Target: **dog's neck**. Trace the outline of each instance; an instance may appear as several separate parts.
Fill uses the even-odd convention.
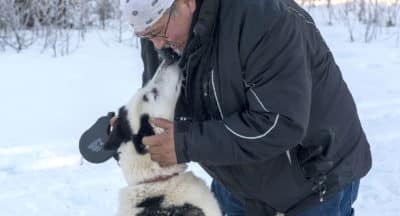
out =
[[[179,175],[179,173],[174,173],[170,175],[157,176],[149,179],[144,180],[139,182],[138,185],[145,184],[155,183],[162,182],[169,180],[174,177]]]

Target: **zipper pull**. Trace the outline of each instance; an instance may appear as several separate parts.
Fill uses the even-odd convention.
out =
[[[246,89],[250,89],[256,86],[255,85],[254,82],[252,85],[250,82],[250,84],[244,79],[242,79],[243,82]]]
[[[178,121],[190,121],[193,119],[191,117],[181,116],[180,117],[176,117],[175,120]]]

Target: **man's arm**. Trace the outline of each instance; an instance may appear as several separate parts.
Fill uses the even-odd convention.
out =
[[[222,165],[248,163],[267,160],[283,153],[294,146],[300,143],[305,136],[310,113],[312,80],[306,52],[305,42],[301,28],[294,21],[292,15],[281,18],[262,38],[246,60],[244,78],[248,86],[246,93],[248,104],[247,109],[237,113],[225,114],[220,110],[223,120],[216,120],[200,122],[175,122],[175,146],[178,162],[196,161],[207,164]],[[216,101],[223,101],[223,96],[217,93]]]

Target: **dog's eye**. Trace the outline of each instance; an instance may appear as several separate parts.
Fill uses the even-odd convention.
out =
[[[151,92],[153,93],[154,97],[154,99],[158,99],[157,98],[159,94],[158,89],[157,88],[153,88]]]
[[[143,97],[143,101],[146,102],[150,101],[149,100],[147,96],[148,95],[144,95]]]

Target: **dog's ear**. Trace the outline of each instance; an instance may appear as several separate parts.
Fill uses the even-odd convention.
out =
[[[143,114],[140,118],[140,129],[139,127],[138,133],[133,136],[133,142],[135,146],[136,150],[139,154],[143,154],[147,153],[146,148],[146,146],[142,143],[142,139],[143,137],[155,135],[153,128],[149,122],[150,117],[149,116],[148,114]]]
[[[122,143],[127,142],[131,140],[133,136],[127,117],[127,111],[124,107],[120,107],[118,117],[112,130],[110,133],[109,138],[105,144],[104,148],[107,150],[117,150],[120,146]]]

